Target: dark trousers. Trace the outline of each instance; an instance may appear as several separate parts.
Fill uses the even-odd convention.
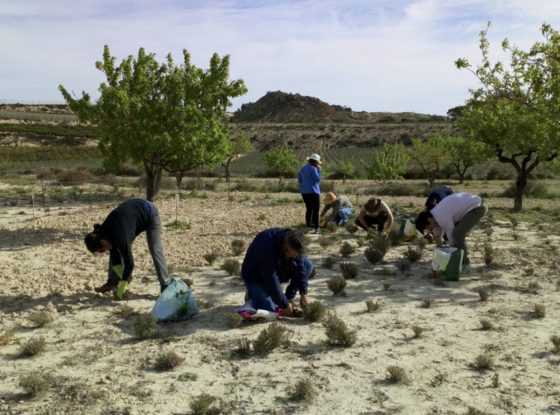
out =
[[[319,227],[320,200],[320,195],[315,193],[302,193],[302,197],[306,206],[306,226],[311,228],[318,229]]]
[[[470,260],[468,254],[468,249],[466,241],[466,237],[471,231],[480,221],[487,212],[487,208],[483,205],[468,212],[455,226],[453,233],[453,238],[454,242],[453,246],[464,251],[463,262],[464,266],[470,264]]]

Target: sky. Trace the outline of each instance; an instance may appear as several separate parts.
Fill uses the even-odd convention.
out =
[[[479,62],[478,33],[491,21],[490,38],[495,56],[503,58],[498,46],[504,36],[520,47],[527,47],[541,38],[539,28],[544,21],[560,29],[560,0],[175,0],[0,0],[0,102],[63,103],[57,86],[61,84],[78,94],[85,90],[94,96],[103,77],[93,64],[101,58],[103,46],[107,44],[119,59],[136,53],[140,46],[162,59],[170,52],[180,61],[182,49],[188,49],[196,66],[206,67],[213,52],[231,55],[231,78],[244,80],[248,88],[248,94],[234,100],[232,109],[256,100],[267,92],[279,90],[317,97],[332,104],[348,106],[357,111],[411,111],[444,115],[450,107],[463,104],[470,88],[478,86],[471,73],[455,69],[454,62],[458,57],[467,57],[474,63]]]

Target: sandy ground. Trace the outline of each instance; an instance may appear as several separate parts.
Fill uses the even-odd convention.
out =
[[[549,235],[546,226],[534,230],[522,222],[514,233],[510,222],[496,222],[491,236],[497,267],[488,270],[483,264],[482,246],[487,237],[480,229],[471,238],[473,270],[459,281],[437,285],[429,278],[432,247],[428,247],[421,261],[402,274],[396,266],[407,246],[393,247],[382,264],[374,267],[365,260],[361,248],[349,259],[361,269],[357,279],[348,281],[347,297],[333,297],[325,282],[340,271],[321,268],[322,257],[337,253],[343,239],[356,243],[358,239],[342,228],[336,235],[337,242],[324,249],[313,235],[309,255],[319,268],[318,276],[311,283],[310,296],[334,311],[357,333],[357,343],[349,348],[333,348],[325,345],[325,331],[321,323],[283,322],[290,332],[290,344],[265,356],[240,360],[230,355],[241,338],[254,339],[268,323],[248,324],[231,330],[225,315],[243,302],[243,287],[239,278],[220,271],[221,258],[212,268],[204,264],[203,255],[214,249],[229,256],[229,242],[237,237],[248,241],[261,229],[275,225],[299,224],[303,206],[283,200],[277,201],[262,194],[239,195],[231,202],[226,196],[209,193],[209,197],[182,201],[179,220],[190,223],[190,229],[166,229],[164,237],[168,259],[174,271],[193,280],[193,287],[204,308],[193,321],[160,326],[160,338],[135,341],[131,318],[117,315],[124,303],[138,312],[149,312],[159,289],[143,237],[134,246],[136,267],[131,299],[120,303],[92,292],[91,288],[104,282],[107,258],[93,257],[86,252],[80,239],[94,221],[100,222],[112,207],[106,204],[53,208],[49,212],[38,211],[33,221],[29,210],[2,208],[0,212],[0,334],[14,329],[14,339],[0,348],[0,414],[189,414],[191,401],[204,392],[222,399],[232,414],[475,414],[473,407],[485,414],[560,414],[560,356],[551,353],[550,335],[560,335],[558,292],[558,235]],[[20,376],[29,373],[50,374],[54,380],[48,393],[30,400],[18,385]],[[310,405],[289,401],[288,390],[300,379],[310,379],[319,394]],[[186,360],[172,372],[157,372],[152,369],[157,354],[172,349]],[[32,358],[16,358],[19,349],[29,338],[44,336],[47,343],[45,352]],[[45,327],[33,329],[27,317],[36,310],[56,311],[56,319]],[[393,364],[405,369],[411,384],[391,384],[386,381],[386,369]],[[483,352],[495,358],[495,368],[484,372],[472,369],[472,362]],[[159,204],[164,223],[174,221],[174,202],[168,199]],[[365,300],[381,301],[381,308],[375,313],[365,313]],[[545,304],[547,317],[537,320],[532,313],[535,304]],[[487,302],[480,302],[476,289],[482,286],[491,294]],[[495,330],[480,331],[482,318],[493,322]],[[412,325],[425,329],[421,337],[412,339]],[[430,308],[420,307],[426,297],[434,300]]]

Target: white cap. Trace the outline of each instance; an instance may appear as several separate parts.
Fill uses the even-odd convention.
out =
[[[315,161],[320,164],[321,164],[321,158],[319,154],[313,153],[315,154],[312,154],[306,159]]]

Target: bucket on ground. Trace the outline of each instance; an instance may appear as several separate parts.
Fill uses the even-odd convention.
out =
[[[180,278],[173,278],[169,284],[159,297],[151,312],[153,317],[158,321],[179,321],[189,319],[198,314],[199,310],[196,299],[190,287]]]
[[[453,247],[445,246],[440,247],[436,247],[433,252],[432,269],[437,275],[448,281],[458,281],[462,270],[462,266],[464,251]]]

